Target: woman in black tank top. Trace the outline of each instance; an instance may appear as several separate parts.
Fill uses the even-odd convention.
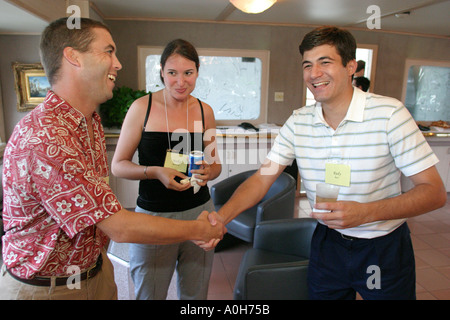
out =
[[[183,40],[175,40],[168,44],[161,57],[161,78],[165,86],[162,90],[136,100],[130,108],[124,121],[112,164],[112,170],[115,175],[122,178],[140,180],[136,211],[171,218],[187,220],[195,219],[203,210],[214,211],[214,207],[210,198],[207,182],[216,178],[221,173],[221,166],[217,154],[217,148],[215,140],[215,119],[211,107],[190,95],[193,90],[198,76],[199,60],[196,50],[190,43]],[[130,244],[130,269],[137,299],[164,299],[176,265],[179,279],[179,297],[183,299],[206,299],[209,279],[212,263],[212,252],[206,252],[191,241],[179,244],[159,246]],[[167,159],[173,154],[185,158],[192,150],[200,150],[204,152],[205,160],[199,170],[192,172],[199,180],[200,188],[196,193],[189,183],[184,184],[180,181],[187,178],[187,166],[178,166],[176,170]],[[138,149],[139,164],[133,163],[131,158]]]

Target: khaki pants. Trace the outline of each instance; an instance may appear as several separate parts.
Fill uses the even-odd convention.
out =
[[[69,287],[64,285],[58,286],[35,286],[24,283],[13,278],[6,270],[5,264],[2,267],[0,277],[0,300],[117,300],[117,288],[114,279],[114,274],[113,267],[105,251],[102,251],[103,261],[102,268],[95,277],[81,281],[79,288],[69,289]]]
[[[136,300],[163,300],[167,298],[168,290],[174,271],[177,270],[177,286],[179,299],[184,300],[207,300],[209,281],[213,263],[214,251],[205,251],[190,241],[166,245],[155,245],[133,244],[129,244],[130,264],[130,272],[135,288]],[[203,210],[214,211],[214,206],[211,199],[208,202],[198,207],[179,212],[169,212],[157,213],[148,211],[141,208],[137,207],[135,211],[168,218],[182,220],[195,220]]]

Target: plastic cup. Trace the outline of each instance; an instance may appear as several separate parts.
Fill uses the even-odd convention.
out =
[[[316,194],[315,203],[328,202],[336,202],[338,197],[340,186],[324,183],[319,183],[317,184],[316,185]],[[319,212],[331,212],[328,210],[324,210],[314,209],[314,211]]]

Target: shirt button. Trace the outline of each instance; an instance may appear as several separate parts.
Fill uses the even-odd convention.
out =
[[[337,137],[332,137],[332,146],[337,146],[338,145],[338,141]]]

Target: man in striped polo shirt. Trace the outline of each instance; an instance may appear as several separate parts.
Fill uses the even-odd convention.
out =
[[[415,271],[414,256],[406,218],[422,214],[443,206],[447,197],[443,183],[435,167],[438,161],[410,114],[401,102],[395,99],[361,91],[351,85],[357,65],[355,57],[356,41],[348,31],[332,27],[320,27],[307,34],[300,45],[304,80],[314,95],[316,104],[295,110],[282,128],[265,162],[257,172],[238,188],[231,199],[218,212],[226,224],[245,209],[257,203],[265,194],[287,165],[296,160],[311,207],[329,212],[313,212],[312,216],[320,221],[313,236],[309,269],[309,294],[311,299],[355,299],[356,291],[365,299],[415,299]],[[316,184],[330,179],[340,186],[338,201],[314,204]],[[415,186],[409,191],[402,194],[400,182],[401,172],[409,177]]]

